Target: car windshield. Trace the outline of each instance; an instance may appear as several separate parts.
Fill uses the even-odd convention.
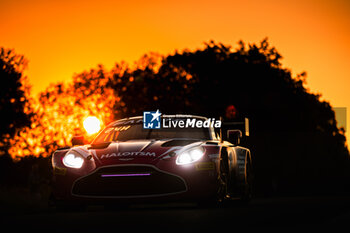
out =
[[[158,139],[181,138],[185,138],[205,140],[210,140],[210,134],[208,128],[173,128],[151,129],[144,129],[142,123],[137,124],[118,125],[105,128],[95,139],[92,144],[106,143],[107,142],[118,141],[150,139]]]

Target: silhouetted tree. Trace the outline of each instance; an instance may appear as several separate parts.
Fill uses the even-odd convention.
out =
[[[23,56],[15,54],[13,50],[9,49],[0,48],[0,79],[1,83],[0,88],[0,114],[1,118],[0,131],[0,155],[7,153],[8,146],[8,140],[13,137],[18,130],[26,126],[30,125],[30,120],[31,114],[24,113],[28,101],[25,92],[27,87],[23,84],[24,78],[22,73],[27,63]]]
[[[345,142],[344,132],[337,128],[334,112],[328,102],[320,100],[320,95],[316,95],[304,88],[305,72],[293,78],[290,70],[282,67],[280,54],[264,39],[259,45],[253,44],[245,45],[241,40],[237,49],[233,51],[232,47],[210,41],[203,50],[177,52],[164,58],[158,70],[146,65],[132,69],[126,69],[121,73],[115,73],[111,84],[124,106],[114,106],[126,116],[142,114],[142,111],[159,109],[164,113],[185,113],[198,114],[213,117],[224,116],[226,108],[231,105],[235,106],[240,114],[250,118],[252,131],[248,146],[253,150],[258,190],[264,193],[269,192],[280,192],[305,189],[311,191],[322,188],[326,183],[335,187],[345,187],[345,175],[349,175],[348,152]]]
[[[344,130],[337,128],[334,111],[328,102],[320,100],[320,96],[312,93],[304,87],[306,72],[293,77],[290,70],[282,67],[280,53],[265,40],[258,44],[246,44],[239,42],[237,49],[212,41],[206,44],[204,48],[193,51],[186,50],[164,57],[155,54],[145,55],[132,67],[124,63],[117,64],[110,72],[106,72],[102,66],[74,76],[71,84],[53,84],[41,94],[39,100],[33,104],[36,114],[30,127],[18,134],[12,141],[11,154],[15,158],[21,150],[21,156],[48,156],[56,147],[69,145],[75,129],[82,128],[82,119],[89,115],[96,115],[106,123],[113,118],[119,118],[137,115],[141,115],[143,111],[160,109],[162,113],[188,113],[214,117],[225,116],[228,107],[233,105],[239,116],[251,118],[251,135],[246,145],[252,150],[253,160],[256,176],[256,191],[261,194],[303,192],[323,192],[327,190],[343,190],[350,186],[349,154],[345,142]]]
[[[113,88],[120,101],[114,106],[116,118],[133,116],[138,115],[142,115],[143,111],[155,109],[161,109],[165,113],[178,113],[189,112],[192,106],[188,99],[195,97],[197,93],[192,92],[193,86],[196,82],[189,73],[180,67],[168,66],[167,65],[156,61],[161,59],[157,55],[151,54],[143,57],[136,63],[138,64],[135,68],[131,68],[117,64],[114,70],[112,71],[113,77],[109,84],[109,86]]]
[[[67,84],[61,83],[52,84],[44,91],[40,93],[39,99],[31,101],[31,107],[35,110],[35,114],[32,118],[33,123],[28,127],[19,132],[14,138],[10,140],[12,146],[9,150],[11,157],[16,160],[29,156],[38,157],[48,157],[59,147],[71,146],[71,140],[74,135],[84,135],[88,142],[96,135],[88,135],[83,126],[84,119],[91,115],[96,117],[102,121],[102,127],[113,119],[113,107],[116,101],[114,94],[112,89],[107,87],[110,78],[101,65],[96,69],[92,69],[88,72],[83,72],[74,76],[72,82]]]

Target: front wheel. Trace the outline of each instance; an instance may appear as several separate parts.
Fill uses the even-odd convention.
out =
[[[220,207],[224,205],[228,196],[229,176],[229,169],[227,153],[225,152],[223,153],[222,153],[219,167],[220,169],[218,176],[218,186],[216,192],[212,197],[202,200],[198,201],[197,203],[199,207],[211,208],[216,207]]]

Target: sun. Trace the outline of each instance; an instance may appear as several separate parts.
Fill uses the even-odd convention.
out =
[[[101,128],[101,124],[100,120],[96,117],[92,116],[89,116],[84,120],[83,125],[88,134],[94,134],[98,132]]]

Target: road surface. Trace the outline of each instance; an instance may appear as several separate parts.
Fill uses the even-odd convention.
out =
[[[83,211],[62,212],[42,208],[21,210],[11,209],[2,212],[1,223],[2,227],[8,226],[12,229],[27,232],[31,230],[51,232],[147,232],[154,230],[168,232],[219,232],[234,232],[234,230],[255,227],[303,227],[307,226],[320,228],[326,226],[347,226],[350,222],[350,196],[338,196],[336,197],[294,197],[272,198],[261,198],[255,199],[248,205],[233,204],[227,207],[216,208],[200,208],[194,204],[170,204],[148,205],[135,205],[125,209],[106,210],[101,206],[91,206]]]

